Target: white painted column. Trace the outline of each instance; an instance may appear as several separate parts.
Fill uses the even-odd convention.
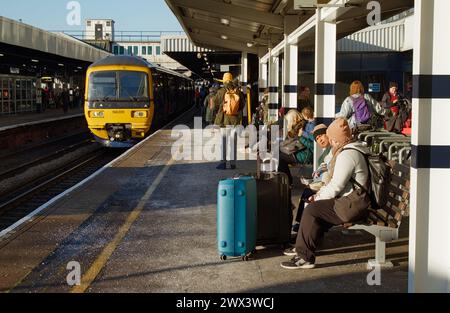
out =
[[[269,121],[275,122],[278,121],[279,99],[279,56],[270,56],[269,61]]]
[[[450,43],[448,31],[450,27],[450,20],[447,15],[450,10],[450,0],[415,0],[415,35],[414,57],[413,124],[412,144],[413,148],[411,177],[409,267],[409,292],[436,292],[441,293],[450,292],[450,198],[449,194],[450,176],[450,125],[448,121],[450,114],[450,64],[449,59]]]
[[[317,119],[318,124],[325,123],[323,124],[329,125],[335,117],[335,95],[336,73],[336,24],[331,22],[322,21],[321,14],[321,9],[317,9],[315,56],[315,116]],[[314,168],[317,168],[318,164],[318,160],[323,151],[316,144],[314,156]]]
[[[298,86],[297,88],[298,80],[298,49],[297,45],[289,45],[288,43],[287,36],[285,36],[285,44],[284,71],[284,96],[283,107],[287,108],[297,109],[297,94]]]
[[[264,95],[264,91],[268,86],[268,64],[266,63],[261,63],[261,57],[259,60],[259,85],[258,83],[259,89],[259,101],[262,101]]]
[[[247,94],[247,89],[246,87],[248,83],[248,56],[247,52],[242,52],[241,61],[241,76],[240,80],[243,90],[244,95],[246,96]],[[243,112],[243,116],[245,120],[248,120],[248,106],[247,97],[245,100],[245,104]]]
[[[240,81],[243,87],[245,87],[248,83],[248,55],[246,52],[242,52],[241,61],[241,72]],[[246,88],[244,88],[244,93],[246,93]]]

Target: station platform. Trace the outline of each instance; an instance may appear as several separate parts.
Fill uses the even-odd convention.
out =
[[[317,268],[313,270],[288,271],[278,265],[289,258],[282,255],[282,247],[258,247],[257,252],[247,263],[239,259],[223,261],[219,259],[216,241],[216,193],[219,180],[231,177],[238,173],[255,172],[255,161],[240,161],[235,171],[218,171],[215,162],[176,161],[172,159],[171,148],[174,141],[170,129],[162,129],[105,168],[94,177],[45,206],[35,215],[0,237],[0,292],[109,292],[242,293],[353,292],[407,292],[408,278],[408,238],[404,231],[399,241],[388,244],[387,257],[397,266],[382,271],[381,286],[368,286],[366,262],[374,256],[374,238],[366,233],[343,234],[342,229],[336,228],[327,233],[317,259]],[[69,262],[78,262],[81,266],[82,286],[69,287],[66,281]],[[189,112],[178,124],[189,124],[193,117]]]
[[[48,109],[42,113],[23,113],[11,115],[0,115],[0,132],[12,129],[30,125],[34,125],[42,123],[46,123],[52,121],[62,120],[79,116],[81,116],[84,114],[83,108],[72,109],[65,113],[60,109]]]

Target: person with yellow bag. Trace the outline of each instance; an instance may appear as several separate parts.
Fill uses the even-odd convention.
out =
[[[230,169],[236,169],[237,149],[237,135],[234,127],[242,124],[242,112],[245,106],[245,97],[239,88],[238,83],[233,82],[233,77],[231,73],[225,73],[223,79],[223,87],[217,91],[215,98],[215,105],[218,109],[215,121],[215,125],[221,127],[222,141],[222,163],[216,168],[221,169],[227,169],[227,146],[231,149],[230,140],[233,140],[233,156],[229,157]]]

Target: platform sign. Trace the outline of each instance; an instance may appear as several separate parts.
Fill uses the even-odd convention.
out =
[[[314,9],[321,6],[325,6],[328,2],[329,4],[329,0],[294,0],[294,10]]]
[[[369,93],[380,93],[381,91],[381,84],[379,83],[370,83],[369,86]]]

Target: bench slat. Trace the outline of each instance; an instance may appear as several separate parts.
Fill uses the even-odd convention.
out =
[[[395,176],[397,175],[392,175],[391,184],[393,184],[395,186],[402,186],[409,191],[410,187],[410,181],[408,177],[408,179],[401,177]]]
[[[392,185],[390,186],[389,187],[389,193],[393,193],[394,195],[399,196],[403,199],[408,200],[410,195],[409,191],[402,190],[402,189]]]

